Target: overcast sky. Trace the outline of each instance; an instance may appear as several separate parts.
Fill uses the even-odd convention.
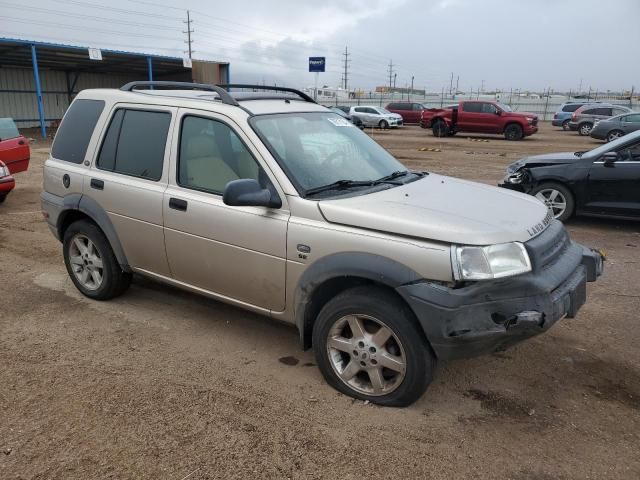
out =
[[[640,0],[444,0],[244,0],[224,1],[188,0],[181,2],[139,0],[0,0],[0,36],[178,56],[184,56],[186,8],[191,9],[194,58],[230,61],[232,81],[287,84],[298,87],[313,85],[313,76],[308,71],[308,56],[327,56],[327,72],[320,75],[320,83],[332,86],[340,85],[345,45],[350,49],[349,86],[369,90],[378,85],[388,84],[389,61],[393,60],[397,86],[409,85],[413,75],[415,87],[436,91],[449,86],[451,71],[461,90],[477,89],[484,83],[485,90],[504,89],[540,90],[550,87],[558,91],[576,89],[623,90],[640,87]]]

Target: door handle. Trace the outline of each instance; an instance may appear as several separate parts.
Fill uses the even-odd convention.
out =
[[[90,186],[95,189],[99,190],[103,190],[104,188],[104,182],[105,181],[93,178],[92,178],[90,182]]]
[[[18,143],[18,145],[24,145],[25,143],[25,141],[23,140],[19,140]]]
[[[181,211],[185,211],[187,210],[188,202],[185,200],[174,198],[170,198],[169,203],[169,208],[170,208]]]

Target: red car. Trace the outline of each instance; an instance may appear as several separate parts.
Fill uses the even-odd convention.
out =
[[[11,174],[19,173],[28,169],[30,157],[30,150],[28,140],[20,134],[14,122],[11,118],[0,118],[0,159],[9,170]]]
[[[0,204],[4,201],[9,192],[15,187],[15,182],[13,178],[5,164],[0,160]]]
[[[385,110],[401,115],[403,119],[403,123],[419,124],[421,119],[421,112],[426,108],[423,104],[415,102],[395,102],[387,105]]]
[[[503,134],[507,140],[520,140],[525,137],[532,135],[538,131],[538,118],[536,114],[521,112],[513,112],[510,107],[494,101],[474,100],[470,101],[462,101],[456,106],[439,109],[427,109],[422,111],[420,125],[424,128],[432,128],[434,136],[441,137],[452,135],[458,132],[480,133]]]

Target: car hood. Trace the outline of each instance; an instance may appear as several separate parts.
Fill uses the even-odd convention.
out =
[[[555,153],[531,156],[523,158],[515,162],[508,166],[507,171],[509,173],[513,173],[523,167],[532,167],[549,165],[564,164],[579,161],[581,157],[575,156],[575,152],[558,152],[560,153]]]
[[[538,234],[549,224],[548,208],[534,197],[508,190],[444,176],[430,174],[421,179],[405,185],[369,194],[346,198],[319,201],[319,209],[328,222],[437,241],[460,244],[485,245],[515,241],[526,241]]]
[[[511,111],[513,112],[506,112],[506,115],[512,117],[523,117],[538,118],[538,115],[534,113],[524,112],[517,112]]]

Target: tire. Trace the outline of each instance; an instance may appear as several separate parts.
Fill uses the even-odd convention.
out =
[[[435,137],[442,138],[448,136],[449,130],[448,126],[446,124],[443,120],[437,120],[433,122],[432,129],[433,134]]]
[[[619,130],[612,130],[607,134],[606,141],[610,142],[624,136],[624,132],[623,132]]]
[[[436,362],[430,347],[418,327],[414,316],[409,307],[394,295],[383,288],[365,286],[348,290],[331,299],[320,311],[313,328],[313,345],[316,361],[327,383],[340,392],[355,398],[386,406],[403,407],[411,404],[421,396],[431,382]],[[375,333],[384,332],[390,332],[387,341],[376,337]],[[351,329],[353,323],[359,326],[360,336]],[[392,367],[381,366],[383,362]]]
[[[575,200],[573,195],[567,187],[558,183],[547,182],[539,185],[531,191],[531,194],[552,208],[555,218],[563,222],[567,220],[573,215],[575,207]],[[561,208],[562,203],[564,203],[564,207]]]
[[[589,136],[592,129],[593,128],[593,124],[589,122],[582,122],[578,127],[578,132],[580,136]]]
[[[511,141],[517,141],[522,139],[524,135],[523,134],[523,130],[521,126],[517,124],[513,123],[506,126],[504,133],[505,139]]]
[[[571,121],[568,119],[564,121],[563,121],[562,125],[562,129],[565,131],[569,131],[570,129],[569,122]]]
[[[380,129],[384,129],[385,130],[389,128],[389,123],[385,120],[381,120],[378,125]]]
[[[0,194],[0,204],[2,204],[5,200],[8,194]]]
[[[118,296],[124,293],[130,285],[132,277],[130,273],[123,272],[108,241],[102,231],[94,224],[86,220],[80,220],[71,224],[64,233],[63,242],[63,255],[68,274],[76,287],[83,295],[96,300],[107,300]]]
[[[447,135],[450,136],[455,136],[457,132],[451,129],[450,129]]]

